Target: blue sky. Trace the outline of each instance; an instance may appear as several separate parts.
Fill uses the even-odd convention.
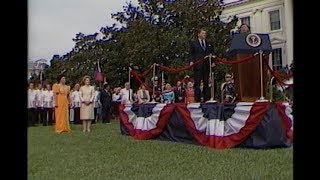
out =
[[[28,0],[28,60],[32,60],[45,59],[50,60],[54,54],[62,55],[70,51],[74,47],[74,43],[71,39],[75,37],[75,33],[81,32],[85,34],[91,34],[99,31],[101,27],[115,23],[116,21],[111,18],[111,13],[115,13],[123,10],[123,5],[130,0],[32,0]],[[137,0],[131,0],[134,3],[137,4]]]

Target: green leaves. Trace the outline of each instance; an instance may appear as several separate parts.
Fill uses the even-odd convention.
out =
[[[86,69],[96,68],[93,62],[100,61],[101,66],[104,73],[112,86],[122,85],[128,79],[127,72],[129,66],[135,66],[139,68],[141,72],[149,68],[151,64],[157,63],[172,67],[179,67],[187,65],[188,51],[188,42],[194,37],[194,33],[197,28],[203,28],[207,29],[209,41],[214,42],[216,56],[226,57],[226,50],[231,39],[230,31],[235,25],[235,20],[227,24],[220,22],[219,16],[222,10],[219,1],[209,0],[206,2],[199,2],[195,0],[181,0],[173,2],[168,2],[164,0],[157,0],[149,1],[139,0],[139,7],[128,2],[124,7],[123,12],[119,12],[111,15],[123,26],[121,27],[114,25],[103,27],[99,30],[103,35],[103,39],[97,39],[97,33],[86,35],[80,32],[74,37],[75,46],[66,59],[59,58],[55,65],[51,67],[60,70],[48,70],[44,73],[52,74],[47,77],[52,77],[63,68],[69,69],[67,70],[69,82],[73,84],[77,83],[80,77],[75,77],[85,74],[90,74],[94,72]],[[220,65],[216,67],[217,78],[223,77],[226,72],[231,70],[228,66]],[[178,77],[182,77],[186,74],[192,75],[189,72],[174,74],[167,73],[169,80],[176,81]]]

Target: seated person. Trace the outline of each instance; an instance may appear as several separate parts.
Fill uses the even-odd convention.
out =
[[[202,79],[200,82],[200,86],[196,88],[195,89],[196,98],[196,102],[204,103],[205,99],[205,94],[206,94],[204,86],[204,83]]]
[[[194,103],[195,101],[195,95],[194,86],[193,88],[194,84],[192,82],[188,82],[187,84],[187,88],[185,94],[185,103],[190,104],[190,103]]]
[[[125,86],[122,90],[121,88],[119,95],[120,94],[121,99],[121,103],[124,104],[131,104],[133,101],[133,91],[130,87],[130,85],[128,81],[127,83],[126,81]]]
[[[145,89],[147,88],[143,85],[141,85],[139,90],[137,92],[138,103],[140,104],[142,103],[146,103],[150,101],[150,95],[148,90]]]
[[[230,74],[226,74],[225,77],[225,82],[221,84],[221,90],[222,96],[221,94],[222,100],[222,102],[229,103],[233,103],[236,98],[235,86],[234,83],[233,76]]]
[[[132,103],[139,103],[139,101],[137,93],[134,92],[132,96],[133,100],[132,99]]]
[[[175,97],[175,102],[180,103],[178,102],[183,102],[186,100],[184,99],[185,93],[185,88],[181,85],[184,85],[180,82],[182,81],[177,81],[177,85],[174,91]]]
[[[156,75],[153,82],[153,78],[152,77],[153,85],[153,90],[155,91],[153,96],[152,97],[152,101],[159,102],[161,102],[161,94],[155,93],[157,92],[161,92],[162,90],[160,85],[159,84],[158,78]]]
[[[172,88],[170,84],[168,82],[165,86],[165,90],[164,90],[162,95],[164,102],[164,103],[169,104],[173,103],[175,100],[174,90],[173,92],[172,89]]]

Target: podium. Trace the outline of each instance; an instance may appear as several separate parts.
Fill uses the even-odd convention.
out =
[[[228,54],[230,55],[233,60],[238,60],[253,54],[260,53],[253,59],[245,62],[232,65],[232,69],[234,76],[234,80],[236,88],[237,97],[237,101],[253,102],[261,98],[266,97],[268,76],[267,78],[267,69],[264,64],[262,60],[262,55],[272,52],[272,48],[268,34],[246,34],[235,34],[232,41]],[[262,67],[262,73],[260,70]],[[261,80],[263,81],[261,84]]]

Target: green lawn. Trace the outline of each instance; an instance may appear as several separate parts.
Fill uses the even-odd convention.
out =
[[[287,148],[264,150],[245,149],[235,148],[224,150],[217,150],[201,146],[163,141],[147,140],[135,140],[128,136],[121,135],[118,122],[112,121],[112,124],[108,125],[99,123],[93,125],[91,133],[83,133],[81,125],[71,125],[73,132],[66,134],[55,134],[52,129],[54,127],[29,127],[28,132],[28,179],[33,180],[37,179],[41,180],[60,179],[58,180],[86,179],[90,180],[97,179],[140,179],[157,179],[161,180],[174,179],[223,179],[221,180],[230,179],[293,179],[293,153],[292,148]]]

